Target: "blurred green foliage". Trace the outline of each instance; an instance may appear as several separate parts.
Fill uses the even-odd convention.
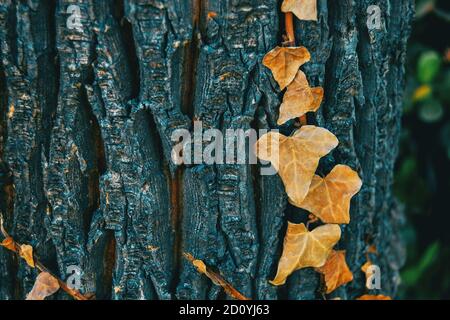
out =
[[[399,200],[404,204],[409,223],[403,232],[407,244],[408,254],[407,262],[401,274],[402,280],[400,291],[400,298],[417,299],[450,299],[450,293],[450,157],[450,9],[450,0],[417,0],[416,5],[416,20],[413,26],[413,32],[409,43],[407,73],[407,86],[405,96],[403,124],[400,153],[396,168],[394,190]]]

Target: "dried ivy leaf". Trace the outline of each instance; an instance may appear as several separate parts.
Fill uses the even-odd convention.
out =
[[[346,262],[344,250],[338,251],[333,250],[329,256],[325,264],[321,267],[316,270],[324,275],[326,289],[326,293],[329,294],[337,288],[353,280],[353,275],[348,266]]]
[[[307,267],[321,267],[325,264],[333,246],[340,240],[341,232],[339,225],[325,225],[317,227],[313,231],[309,232],[304,224],[296,224],[288,222],[288,227],[283,246],[283,252],[278,264],[278,269],[274,280],[270,281],[273,285],[281,285],[285,283],[287,277],[293,272],[299,269]]]
[[[317,111],[319,108],[322,102],[324,94],[324,89],[321,87],[315,87],[310,89],[313,95],[313,99],[314,98],[311,106],[310,107],[311,110]]]
[[[299,117],[309,112],[316,112],[320,106],[323,96],[323,88],[314,88],[314,90],[310,87],[305,74],[300,70],[299,70],[294,80],[288,87],[283,99],[283,103],[281,104],[279,118],[276,124],[281,125],[293,118]]]
[[[388,296],[380,295],[363,295],[356,299],[357,300],[392,300],[392,298]]]
[[[19,253],[21,257],[25,260],[30,267],[35,268],[35,265],[33,255],[33,250],[32,246],[23,244],[20,247]]]
[[[277,82],[282,90],[291,83],[294,79],[300,66],[302,65],[310,60],[310,54],[308,50],[304,47],[276,47],[266,54],[263,60],[263,64],[272,71],[274,77]]]
[[[15,243],[12,237],[8,237],[4,239],[0,244],[2,246],[9,250],[14,251],[16,251],[15,244]]]
[[[207,267],[205,263],[201,260],[195,259],[192,255],[188,253],[184,253],[185,258],[191,262],[197,269],[197,271],[203,274],[209,278],[215,285],[221,286],[228,295],[235,299],[240,300],[250,300],[238,291],[219,274]]]
[[[284,0],[281,8],[282,12],[293,12],[299,20],[310,20],[317,21],[317,0]]]
[[[33,287],[29,294],[27,295],[26,300],[43,300],[47,297],[53,294],[59,290],[60,286],[57,279],[48,273],[46,272],[41,272],[37,277]]]
[[[295,132],[293,136],[287,137],[277,132],[270,132],[262,136],[258,141],[256,145],[257,155],[262,160],[270,161],[279,174],[285,186],[286,191],[290,199],[294,203],[301,203],[307,194],[312,180],[320,159],[327,154],[338,145],[338,140],[332,133],[323,128],[307,125],[305,125]]]
[[[372,266],[372,262],[370,261],[368,261],[362,265],[361,269],[366,275],[367,278],[367,273],[368,269]]]
[[[312,180],[308,194],[302,202],[297,202],[291,201],[294,205],[309,211],[319,218],[325,223],[348,224],[350,221],[350,199],[361,189],[362,182],[357,173],[349,167],[345,165],[336,165],[332,170],[325,178],[315,175]]]

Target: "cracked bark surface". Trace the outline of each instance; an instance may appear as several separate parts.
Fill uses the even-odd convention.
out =
[[[193,129],[193,119],[202,121],[203,129],[275,129],[282,95],[268,70],[260,64],[264,54],[281,42],[283,19],[278,2],[271,0],[196,0],[36,1],[5,0],[0,2],[0,38],[1,182],[0,205],[9,231],[18,241],[32,244],[39,259],[63,279],[68,278],[67,268],[73,264],[82,270],[81,292],[96,294],[97,299],[221,299],[227,297],[181,256],[186,251],[216,268],[241,293],[254,299],[316,299],[322,297],[320,276],[311,269],[296,271],[280,289],[267,283],[275,274],[287,221],[300,221],[304,215],[288,204],[283,186],[278,176],[260,176],[258,166],[232,164],[175,166],[170,160],[172,132],[178,128]],[[303,69],[312,85],[325,87],[325,101],[316,116],[309,117],[309,121],[333,131],[341,142],[338,148],[320,162],[319,172],[327,172],[337,163],[347,164],[359,171],[364,187],[352,202],[351,223],[345,227],[338,248],[347,250],[347,260],[355,277],[353,282],[335,291],[334,296],[351,299],[366,292],[364,276],[360,270],[370,245],[376,245],[378,252],[373,262],[381,267],[382,294],[395,295],[405,254],[399,235],[403,217],[391,191],[400,125],[406,44],[413,12],[413,0],[335,1],[318,0],[319,22],[296,21],[296,40],[310,50],[313,59]],[[23,299],[32,287],[36,273],[9,252],[0,249],[0,299]],[[382,16],[382,30],[367,30],[367,6],[380,5]],[[67,6],[77,3],[81,13],[81,29],[67,28]],[[54,298],[67,299],[65,293],[58,293]],[[288,134],[293,125],[280,128]]]

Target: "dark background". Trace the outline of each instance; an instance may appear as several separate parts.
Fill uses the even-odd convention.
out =
[[[394,189],[399,200],[404,204],[408,223],[404,229],[404,238],[407,244],[408,252],[407,262],[402,271],[402,281],[399,298],[422,299],[450,299],[450,109],[450,0],[416,0],[416,19],[409,44],[407,71],[407,89],[405,95],[402,138],[399,158],[396,165],[395,184]]]

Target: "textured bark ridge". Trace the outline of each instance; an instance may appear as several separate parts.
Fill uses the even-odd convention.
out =
[[[264,54],[281,42],[283,18],[276,0],[198,0],[36,1],[3,0],[0,4],[0,85],[1,183],[0,204],[8,229],[17,241],[32,244],[39,259],[63,279],[67,279],[69,265],[81,268],[81,292],[95,294],[98,299],[219,299],[226,296],[182,257],[187,252],[213,266],[242,294],[255,299],[311,299],[323,297],[320,277],[311,269],[300,270],[290,277],[286,286],[278,289],[267,282],[275,273],[287,220],[299,220],[299,211],[288,204],[283,186],[278,176],[261,176],[257,166],[231,164],[175,166],[170,160],[172,131],[181,128],[192,130],[194,120],[202,121],[204,129],[275,129],[281,95],[269,71],[260,63]],[[359,171],[364,187],[352,203],[352,221],[345,229],[338,248],[347,250],[347,260],[355,276],[355,280],[333,294],[349,300],[366,292],[364,276],[360,270],[370,246],[375,245],[378,252],[373,262],[382,268],[382,294],[393,295],[399,282],[398,271],[404,260],[404,251],[398,236],[403,216],[390,191],[399,133],[406,44],[413,11],[413,0],[330,1],[318,0],[319,22],[296,22],[296,39],[312,52],[312,60],[303,68],[312,86],[324,86],[326,97],[317,117],[309,119],[337,134],[340,146],[320,163],[320,171],[327,172],[337,163],[346,164]],[[0,249],[0,299],[21,299],[31,290],[36,274],[9,252]],[[367,7],[375,4],[381,7],[382,25],[380,30],[367,30]],[[77,4],[81,14],[81,28],[69,28],[67,7]],[[57,298],[68,298],[63,292]]]

